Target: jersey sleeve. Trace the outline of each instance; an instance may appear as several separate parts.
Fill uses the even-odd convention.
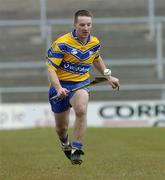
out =
[[[57,69],[61,63],[64,57],[64,54],[60,49],[57,42],[54,42],[51,47],[48,51],[48,52],[46,60],[46,65],[50,68],[54,70],[58,70]]]
[[[94,50],[95,48],[94,52],[95,50],[95,54],[93,55],[95,55],[94,60],[99,60],[100,58],[100,45],[101,47],[99,39],[95,36],[92,36],[92,39],[95,44]]]

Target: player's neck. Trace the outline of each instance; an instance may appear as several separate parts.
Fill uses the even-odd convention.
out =
[[[82,43],[82,44],[86,44],[88,39],[89,38],[83,38],[79,37],[79,38]]]
[[[84,38],[77,34],[77,36],[79,40],[79,42],[80,40],[83,45],[87,44],[88,38],[89,37]]]

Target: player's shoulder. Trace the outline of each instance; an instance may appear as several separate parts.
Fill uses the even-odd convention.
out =
[[[69,40],[71,36],[70,33],[67,33],[59,37],[54,41],[57,43],[65,43]]]
[[[91,36],[91,41],[97,44],[100,44],[100,42],[98,38],[99,37],[93,36]]]
[[[68,40],[69,42],[70,37],[70,33],[67,33],[63,35],[57,38],[57,39],[53,41],[51,46],[54,50],[56,48],[54,47],[58,47],[55,45],[63,44],[67,44]]]

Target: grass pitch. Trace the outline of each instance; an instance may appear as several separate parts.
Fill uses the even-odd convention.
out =
[[[73,166],[64,155],[60,148],[57,136],[52,128],[48,128],[44,129],[32,129],[24,130],[0,131],[0,179],[5,180],[84,180],[96,180],[94,179],[103,180],[165,180],[165,128],[88,128],[85,140],[85,155],[83,158],[84,161],[82,165]],[[72,128],[69,133],[72,134]]]

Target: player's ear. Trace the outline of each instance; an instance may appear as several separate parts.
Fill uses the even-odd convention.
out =
[[[76,25],[76,18],[74,18],[73,22],[74,28]]]

